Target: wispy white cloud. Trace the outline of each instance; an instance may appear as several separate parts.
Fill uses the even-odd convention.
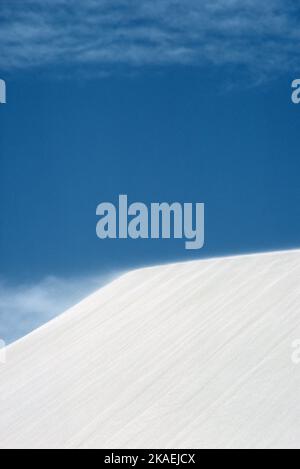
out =
[[[94,291],[100,288],[112,278],[110,277],[92,276],[94,277],[74,278],[65,279],[54,277],[48,277],[35,284],[9,285],[3,281],[0,281],[0,338],[7,343],[9,343],[25,335],[69,308],[74,305]]]
[[[0,16],[0,68],[4,70],[8,69],[50,65],[60,66],[69,65],[79,67],[96,67],[105,70],[121,65],[140,67],[149,65],[190,64],[240,65],[264,73],[300,66],[299,39],[299,8],[290,0],[191,0],[10,0],[2,0]]]

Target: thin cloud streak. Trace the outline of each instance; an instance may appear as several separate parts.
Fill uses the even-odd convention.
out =
[[[112,279],[112,276],[106,276],[63,279],[51,276],[46,278],[35,284],[24,284],[13,286],[9,285],[3,281],[0,281],[0,340],[10,343],[18,339],[57,316],[76,304],[90,294],[102,287]]]
[[[43,2],[36,0],[2,0],[0,16],[0,67],[4,70],[49,66],[97,67],[104,71],[110,70],[117,65],[133,67],[176,65],[189,64],[199,66],[207,64],[244,66],[250,70],[262,73],[276,72],[300,66],[299,46],[299,31],[297,17],[299,10],[292,2],[280,0],[208,0],[153,0],[149,2],[142,0],[43,0]]]

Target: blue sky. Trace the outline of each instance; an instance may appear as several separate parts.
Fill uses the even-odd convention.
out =
[[[146,1],[113,1],[12,0],[0,2],[0,77],[7,81],[8,103],[0,107],[0,336],[9,342],[63,310],[118,273],[139,266],[212,256],[300,247],[298,128],[300,121],[300,108],[291,103],[291,81],[299,76],[299,12],[290,1],[272,0],[266,2],[229,0],[179,2],[174,0]],[[116,201],[120,193],[128,194],[130,201],[206,202],[206,246],[199,252],[185,252],[182,241],[100,241],[96,236],[96,206],[103,201]]]

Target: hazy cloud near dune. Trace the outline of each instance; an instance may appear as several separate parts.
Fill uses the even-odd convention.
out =
[[[267,73],[298,67],[300,63],[298,17],[300,12],[295,3],[287,0],[203,0],[112,0],[2,0],[0,14],[0,67],[4,70],[50,65],[92,66],[102,70],[112,69],[116,64],[137,67],[149,65],[159,66],[171,64],[216,65],[239,65],[263,73]]]
[[[25,335],[33,330],[79,302],[81,300],[101,287],[111,279],[111,277],[94,277],[65,279],[54,277],[48,277],[35,284],[24,284],[11,286],[0,280],[0,338],[7,343],[9,343]]]

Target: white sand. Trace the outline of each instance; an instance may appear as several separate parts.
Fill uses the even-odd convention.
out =
[[[93,295],[65,314],[8,348],[6,365],[0,365],[0,448],[258,448],[300,448],[300,367],[291,362],[292,342],[300,338],[300,251],[278,253],[209,260],[140,270],[126,275]]]

